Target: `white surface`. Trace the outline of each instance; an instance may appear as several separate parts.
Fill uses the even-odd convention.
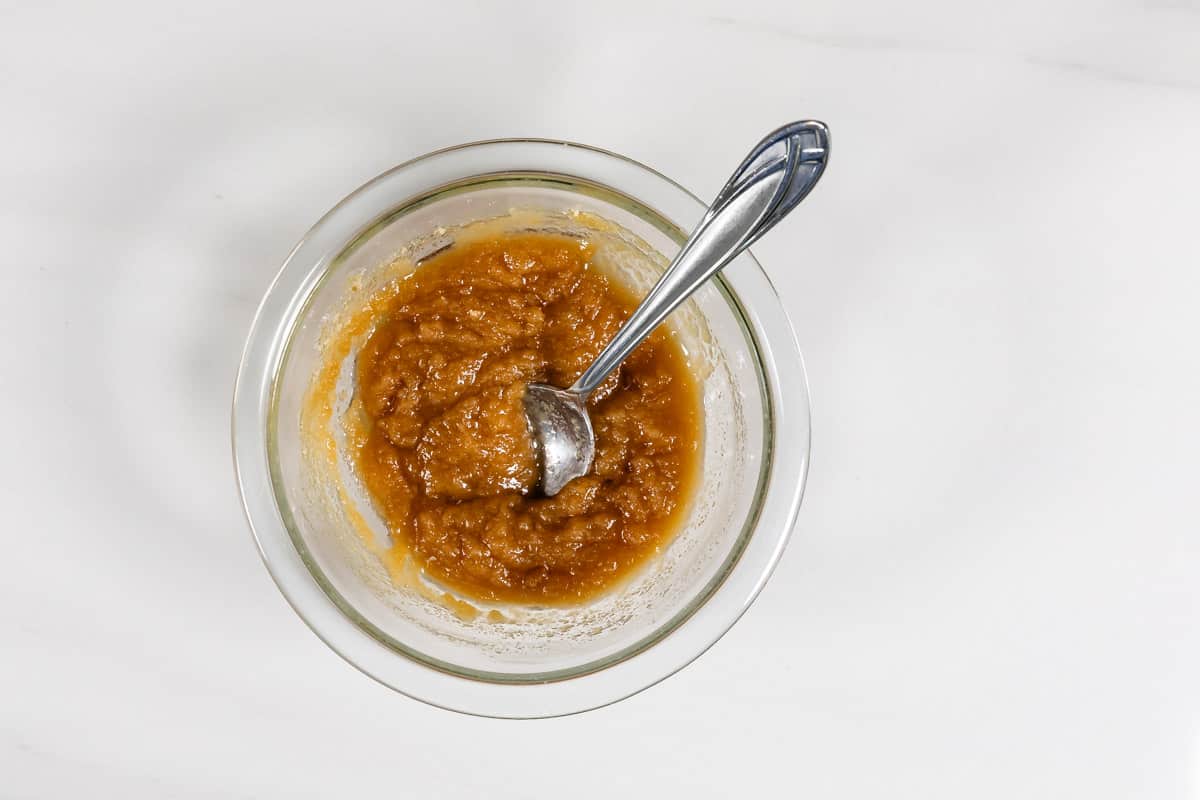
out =
[[[44,3],[0,4],[0,369],[7,440],[0,456],[0,496],[6,508],[0,599],[0,797],[555,796],[793,796],[859,798],[1200,798],[1200,531],[1196,500],[1199,401],[1197,191],[1200,163],[1200,8],[1194,0],[1110,3],[690,3],[686,17],[651,3],[472,7],[446,2],[422,4]],[[472,719],[430,709],[370,682],[325,648],[286,607],[257,559],[234,492],[227,436],[231,381],[251,312],[274,270],[306,227],[347,191],[394,163],[448,143],[506,135],[563,136],[625,152],[710,195],[760,132],[800,115],[828,121],[836,148],[828,176],[803,209],[755,249],[786,298],[808,360],[815,409],[813,468],[798,533],[770,587],[736,629],[690,669],[633,699],[577,718],[518,724]]]

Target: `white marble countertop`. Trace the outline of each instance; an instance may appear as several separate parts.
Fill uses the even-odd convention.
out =
[[[657,2],[570,4],[139,2],[14,3],[0,7],[0,369],[6,441],[0,452],[4,563],[0,580],[0,797],[528,797],[1145,798],[1200,798],[1200,517],[1198,513],[1200,220],[1200,9],[1195,0],[1098,3],[689,2],[686,13]],[[610,708],[562,720],[510,724],[444,713],[398,695],[356,672],[312,635],[275,590],[254,549],[233,486],[228,427],[232,379],[252,310],[297,237],[338,198],[384,168],[437,147],[488,137],[528,135],[574,139],[630,154],[709,196],[759,133],[796,116],[827,120],[835,142],[830,172],[803,210],[755,248],[784,297],[806,355],[814,405],[812,471],[796,537],[759,603],[709,654],[664,684]]]

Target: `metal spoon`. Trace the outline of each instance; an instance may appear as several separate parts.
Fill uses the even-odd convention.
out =
[[[586,405],[588,397],[655,328],[694,291],[784,217],[811,191],[825,169],[830,149],[830,135],[824,123],[801,120],[777,129],[757,144],[728,181],[664,274],[598,357],[571,387],[565,390],[541,383],[529,383],[524,398],[524,408],[540,466],[540,491],[553,497],[570,481],[589,472],[595,455],[594,433]]]

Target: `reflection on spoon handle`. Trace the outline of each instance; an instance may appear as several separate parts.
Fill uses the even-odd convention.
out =
[[[802,121],[783,126],[762,140],[735,171],[664,274],[612,340],[569,390],[587,396],[675,309],[700,286],[790,212],[812,189],[825,169],[830,149],[830,136],[825,124],[814,121]]]

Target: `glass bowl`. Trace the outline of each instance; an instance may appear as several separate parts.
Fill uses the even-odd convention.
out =
[[[397,691],[440,707],[486,716],[527,718],[568,714],[615,702],[663,679],[695,659],[731,627],[761,590],[783,551],[798,512],[806,475],[810,434],[807,386],[800,352],[780,301],[758,263],[746,252],[691,298],[669,321],[699,379],[704,400],[703,472],[684,527],[660,555],[622,584],[588,603],[565,608],[466,603],[417,574],[410,581],[394,580],[377,555],[387,536],[359,484],[338,422],[351,392],[355,348],[331,351],[330,331],[384,280],[398,256],[411,262],[454,243],[456,230],[482,219],[515,229],[549,229],[597,242],[603,267],[640,289],[649,288],[705,211],[705,204],[666,177],[630,159],[591,147],[545,140],[497,140],[433,152],[390,170],[349,195],[322,218],[293,250],[268,290],[251,327],[233,395],[233,447],[237,477],[246,513],[265,564],[287,600],[318,636],[354,666]],[[337,381],[320,388],[313,378],[332,357],[339,366]]]

